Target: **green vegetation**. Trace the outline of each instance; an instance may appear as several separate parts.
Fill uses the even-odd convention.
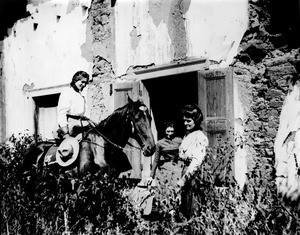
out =
[[[66,172],[60,172],[56,174],[50,171],[46,171],[35,192],[29,198],[24,190],[25,185],[31,180],[31,176],[22,172],[22,164],[24,156],[28,149],[34,142],[32,137],[27,135],[21,135],[17,138],[11,137],[12,145],[2,145],[0,151],[0,196],[1,200],[0,233],[9,235],[22,234],[124,234],[130,235],[135,234],[227,234],[296,234],[300,232],[299,210],[297,206],[285,203],[277,194],[274,180],[261,178],[260,169],[266,168],[258,165],[249,173],[246,185],[241,190],[236,184],[231,176],[231,170],[233,151],[231,147],[220,146],[208,152],[206,159],[196,173],[194,178],[189,182],[182,195],[178,194],[175,188],[169,187],[167,179],[163,186],[155,190],[156,195],[152,214],[148,216],[143,216],[141,211],[133,205],[129,199],[133,186],[128,181],[114,179],[97,174],[89,174],[79,179]]]

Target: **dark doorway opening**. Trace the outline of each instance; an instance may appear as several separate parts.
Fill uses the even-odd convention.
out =
[[[187,104],[194,103],[198,104],[198,76],[197,72],[191,72],[187,73],[179,74],[163,77],[159,77],[151,79],[146,80],[142,81],[149,93],[151,109],[153,113],[155,123],[157,130],[158,135],[158,139],[164,138],[164,123],[171,120],[175,121],[177,125],[177,136],[183,137],[184,133],[183,124],[182,125],[181,109]]]

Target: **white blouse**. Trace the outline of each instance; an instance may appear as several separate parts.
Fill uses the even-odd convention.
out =
[[[67,89],[62,92],[59,98],[59,100],[57,110],[58,113],[57,120],[59,126],[63,127],[68,125],[67,114],[74,115],[83,115],[85,112],[86,107],[85,106],[85,97],[80,93],[75,91],[72,87],[68,87]]]
[[[179,148],[179,157],[184,160],[189,159],[191,160],[190,164],[187,169],[182,179],[183,179],[187,178],[184,176],[190,176],[197,168],[202,162],[205,156],[206,152],[206,148],[208,145],[208,139],[201,130],[197,130],[186,135],[183,139],[181,144]]]

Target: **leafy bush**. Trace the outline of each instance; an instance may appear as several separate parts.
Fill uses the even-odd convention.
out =
[[[31,179],[31,175],[24,174],[22,166],[24,157],[30,147],[35,144],[34,138],[26,134],[10,138],[11,145],[3,144],[0,149],[0,194],[1,198],[0,233],[5,234],[134,234],[274,234],[296,234],[300,232],[298,207],[283,200],[277,194],[273,174],[273,181],[264,181],[259,173],[260,165],[255,166],[249,173],[246,185],[241,190],[234,180],[231,168],[235,149],[229,145],[221,145],[209,150],[204,162],[180,193],[166,181],[158,188],[153,189],[156,195],[152,213],[148,216],[143,216],[140,210],[134,207],[129,197],[135,185],[129,181],[107,177],[100,174],[88,174],[80,178],[74,177],[71,173],[46,170],[35,192],[29,198],[25,191],[25,186]]]
[[[25,193],[26,185],[33,180],[31,174],[25,175],[22,166],[24,158],[30,147],[34,145],[34,138],[28,135],[22,135],[17,138],[14,137],[10,138],[11,144],[1,146],[1,157],[5,160],[5,164],[1,170],[1,176],[0,180],[2,201],[1,202],[1,234],[61,234],[64,232],[74,232],[75,234],[88,231],[94,234],[98,234],[121,227],[124,234],[131,234],[131,231],[135,225],[134,220],[127,220],[127,213],[131,213],[129,204],[122,195],[122,189],[130,186],[126,182],[114,179],[97,174],[93,175],[89,174],[79,179],[67,172],[60,172],[57,174],[48,169],[44,171],[35,192],[30,197]],[[32,174],[32,170],[27,172]]]

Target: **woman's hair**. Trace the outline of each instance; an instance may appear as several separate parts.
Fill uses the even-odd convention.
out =
[[[193,104],[189,104],[184,107],[181,112],[182,114],[182,116],[193,119],[193,120],[195,123],[196,127],[201,128],[200,126],[203,120],[203,115],[201,109],[197,106],[199,105]]]
[[[70,84],[70,86],[74,88],[77,91],[78,90],[75,84],[78,81],[83,79],[81,78],[85,78],[87,83],[88,83],[89,79],[89,74],[87,72],[83,71],[77,71],[73,76],[72,80]]]
[[[173,127],[175,131],[175,126],[176,126],[174,121],[167,121],[168,122],[164,122],[163,126],[165,131],[168,127]]]

